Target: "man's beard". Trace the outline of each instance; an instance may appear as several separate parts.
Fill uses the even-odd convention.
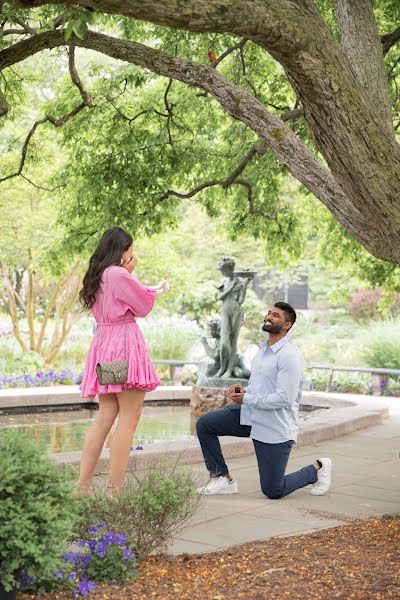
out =
[[[279,325],[267,324],[264,322],[262,326],[262,330],[268,333],[277,334],[281,333],[282,329],[282,327],[277,326]]]

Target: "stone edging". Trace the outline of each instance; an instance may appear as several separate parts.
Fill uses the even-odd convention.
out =
[[[349,434],[357,430],[381,424],[389,414],[388,406],[377,404],[373,398],[354,397],[350,400],[344,399],[342,394],[339,398],[333,398],[331,394],[308,392],[307,396],[316,404],[332,406],[329,410],[321,411],[303,422],[299,434],[298,447],[317,443]],[[132,451],[130,459],[130,468],[134,469],[157,463],[163,455],[172,461],[178,460],[182,464],[194,464],[204,462],[197,439],[164,443],[147,444],[143,451]],[[227,437],[220,440],[226,459],[235,458],[249,455],[253,453],[253,445],[250,439]],[[81,452],[72,452],[51,455],[53,460],[59,465],[70,464],[79,464]],[[96,469],[96,475],[107,473],[109,453],[107,448],[102,453]]]

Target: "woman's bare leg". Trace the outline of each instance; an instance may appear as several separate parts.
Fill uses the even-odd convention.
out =
[[[99,395],[99,411],[93,424],[87,432],[85,437],[80,464],[80,476],[78,485],[82,493],[90,493],[92,489],[92,477],[98,460],[106,438],[111,428],[118,413],[119,408],[117,398],[115,394]]]
[[[110,448],[111,444],[111,439],[114,433],[117,426],[119,417],[117,415],[117,417],[114,422],[106,439],[104,446],[106,448]]]
[[[126,390],[116,394],[119,407],[119,418],[117,426],[111,437],[110,450],[109,476],[107,486],[107,490],[120,490],[124,482],[126,470],[128,463],[132,439],[140,418],[145,395],[145,391],[140,390],[135,388]]]

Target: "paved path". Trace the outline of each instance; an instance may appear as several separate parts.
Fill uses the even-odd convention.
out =
[[[199,509],[189,524],[175,539],[171,549],[175,554],[206,552],[249,541],[310,532],[347,523],[362,518],[400,512],[400,399],[376,398],[377,406],[389,404],[390,416],[383,425],[374,426],[339,438],[293,449],[288,467],[289,472],[311,463],[319,456],[328,456],[332,458],[334,467],[332,488],[324,497],[310,496],[310,487],[303,488],[280,500],[270,500],[264,497],[260,490],[255,455],[228,460],[230,471],[238,481],[239,491],[238,495],[205,497]],[[202,478],[206,478],[204,466],[193,464],[192,469]]]

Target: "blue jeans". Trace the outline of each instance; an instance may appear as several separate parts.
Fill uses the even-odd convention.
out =
[[[309,465],[295,472],[285,475],[286,468],[293,442],[292,440],[274,444],[266,443],[253,439],[258,465],[262,492],[269,498],[276,499],[283,497],[298,489],[317,481],[317,471],[313,465]],[[227,475],[228,471],[221,449],[218,436],[250,437],[251,427],[240,424],[240,405],[234,405],[221,410],[213,411],[202,416],[197,422],[197,433],[202,450],[206,466],[211,476]]]

